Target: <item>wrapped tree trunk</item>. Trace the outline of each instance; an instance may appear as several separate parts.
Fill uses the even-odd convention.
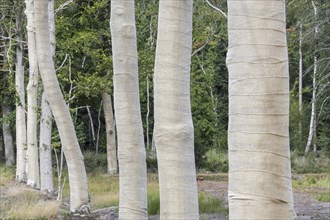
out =
[[[110,24],[112,41],[113,63],[114,73],[113,77],[114,89],[114,105],[117,131],[118,141],[118,155],[120,184],[119,203],[119,219],[147,219],[147,203],[146,192],[147,188],[146,159],[142,123],[140,108],[138,76],[138,64],[134,4],[134,0],[129,0],[125,1],[119,0],[111,0],[111,20]]]
[[[198,206],[198,198],[194,154],[194,131],[191,112],[190,101],[190,74],[192,35],[192,0],[184,1],[176,1],[160,0],[159,11],[157,44],[156,51],[154,82],[154,106],[155,116],[154,135],[158,162],[160,193],[160,219],[199,219]]]
[[[285,1],[281,0],[269,1],[236,1],[228,0],[228,31],[229,43],[227,57],[227,65],[229,72],[229,121],[228,134],[229,156],[229,219],[294,219],[293,198],[291,176],[289,137],[289,80],[285,14]]]
[[[38,61],[39,68],[47,98],[56,122],[61,140],[62,146],[66,159],[68,168],[70,188],[70,212],[86,212],[89,208],[89,201],[87,179],[83,156],[80,149],[73,123],[70,113],[66,104],[57,79],[56,76],[51,50],[51,44],[49,36],[48,7],[48,1],[40,0],[35,0],[35,8],[38,13],[35,14],[36,35],[38,54]]]

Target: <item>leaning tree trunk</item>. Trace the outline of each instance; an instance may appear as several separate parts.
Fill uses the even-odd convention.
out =
[[[27,139],[26,120],[25,109],[26,104],[25,103],[25,93],[24,76],[23,53],[23,29],[22,31],[23,23],[23,18],[22,7],[18,5],[17,7],[16,14],[17,41],[16,56],[16,65],[15,82],[17,98],[16,105],[16,180],[20,182],[22,181],[26,181],[26,166],[27,160],[26,162]]]
[[[15,161],[14,148],[13,143],[13,139],[9,121],[10,115],[12,112],[11,106],[6,104],[3,104],[2,107],[2,113],[3,119],[2,126],[4,141],[5,158],[6,164],[7,166],[11,166],[14,165]]]
[[[269,1],[228,1],[228,31],[229,43],[227,57],[227,65],[229,72],[229,121],[228,134],[229,156],[229,188],[228,192],[229,202],[229,219],[293,219],[295,215],[293,207],[293,198],[291,178],[290,152],[289,141],[289,83],[288,60],[285,21],[285,1],[281,0]]]
[[[116,174],[118,172],[117,157],[116,140],[115,123],[112,106],[111,96],[107,93],[103,93],[102,95],[103,105],[104,114],[106,127],[107,157],[107,173],[110,175]]]
[[[35,26],[34,21],[35,13],[34,4],[34,0],[25,0],[26,8],[25,12],[27,19],[27,32],[28,46],[29,68],[29,80],[27,88],[27,141],[28,159],[27,184],[32,187],[39,188],[40,187],[39,174],[39,161],[38,156],[37,133],[37,111],[38,81],[38,73],[36,49],[36,45]]]
[[[35,14],[36,34],[38,54],[39,68],[47,98],[56,122],[61,140],[62,146],[66,159],[69,173],[70,193],[70,211],[74,212],[79,211],[87,211],[89,204],[87,178],[83,156],[81,152],[71,116],[61,92],[58,80],[57,81],[51,50],[51,43],[49,38],[48,7],[48,1],[40,0],[35,0],[35,8],[38,13]]]
[[[158,31],[155,65],[154,86],[154,100],[155,124],[154,135],[157,153],[159,175],[160,193],[160,219],[199,219],[198,206],[198,199],[194,155],[194,131],[191,113],[190,100],[190,72],[191,56],[192,34],[192,1],[176,1],[160,0],[159,10]]]
[[[142,122],[140,108],[138,74],[138,64],[134,5],[134,1],[111,0],[111,20],[110,24],[112,40],[113,62],[114,74],[113,78],[114,88],[114,104],[118,141],[118,154],[120,186],[119,201],[119,219],[147,219],[147,212],[146,185],[147,181],[146,172],[146,159],[143,134]]]
[[[52,170],[52,159],[51,155],[52,151],[51,141],[52,135],[52,113],[48,101],[47,101],[45,92],[42,93],[41,108],[40,131],[40,144],[39,142],[40,148],[40,182],[41,188],[40,186],[41,191],[45,191],[50,192],[54,191],[53,175]],[[51,51],[53,59],[55,55],[55,27],[54,4],[54,0],[48,0],[49,27],[50,29],[49,34],[50,32]]]

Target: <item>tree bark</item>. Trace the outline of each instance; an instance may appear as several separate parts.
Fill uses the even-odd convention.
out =
[[[15,83],[16,91],[18,98],[16,102],[16,180],[20,182],[26,181],[26,168],[27,163],[26,159],[27,143],[26,116],[25,109],[26,106],[25,99],[24,70],[23,59],[23,14],[23,10],[21,6],[17,6],[16,15],[17,40],[16,57],[16,64]]]
[[[229,125],[228,129],[229,161],[229,188],[228,192],[229,204],[229,219],[294,219],[295,215],[293,206],[289,138],[289,78],[287,44],[286,38],[285,1],[280,0],[272,1],[234,1],[228,0],[228,31],[229,43],[227,57],[227,65],[229,72]]]
[[[40,132],[40,148],[39,146],[40,152],[40,171],[41,191],[52,192],[54,191],[53,175],[52,170],[52,155],[51,157],[52,151],[51,141],[52,135],[52,113],[48,101],[47,101],[45,92],[43,91],[42,95],[41,106]],[[54,0],[48,0],[49,30],[50,28],[49,34],[51,45],[51,52],[54,61],[55,53],[55,27],[54,4]]]
[[[147,219],[147,201],[146,194],[147,186],[146,163],[146,158],[143,134],[139,95],[138,70],[137,44],[136,35],[134,4],[133,0],[124,1],[120,0],[111,0],[111,17],[110,24],[112,40],[113,63],[114,73],[113,77],[114,89],[114,105],[117,131],[118,141],[118,154],[120,186],[119,199],[119,219]]]
[[[41,188],[40,186],[41,191],[52,192],[54,191],[53,175],[52,170],[52,159],[51,155],[52,149],[51,145],[52,121],[52,115],[50,107],[47,101],[46,95],[44,91],[42,94],[41,109],[42,109],[40,123],[40,174]]]
[[[15,157],[14,152],[13,139],[9,121],[10,115],[12,112],[11,106],[9,105],[3,104],[2,107],[2,111],[3,121],[2,125],[3,133],[5,156],[6,166],[11,166],[15,164]]]
[[[66,159],[69,173],[70,193],[70,212],[84,212],[89,210],[89,204],[87,178],[83,156],[81,152],[71,116],[66,104],[62,93],[61,92],[58,80],[57,81],[51,50],[51,44],[49,36],[48,9],[48,1],[40,0],[35,0],[35,8],[37,12],[35,18],[38,55],[38,61],[39,68],[47,98],[56,122],[61,140],[62,146]]]
[[[302,136],[302,85],[303,67],[303,62],[302,45],[302,23],[300,23],[299,28],[299,138],[303,137]]]
[[[154,82],[154,104],[155,120],[154,135],[158,161],[159,180],[160,192],[160,219],[199,219],[198,204],[198,197],[194,156],[194,131],[191,113],[190,100],[190,74],[192,35],[192,1],[176,1],[160,0],[159,7],[158,32],[156,52]]]
[[[312,142],[313,144],[313,150],[314,148],[316,152],[316,104],[316,96],[317,84],[316,84],[318,68],[317,46],[317,44],[316,43],[315,48],[314,55],[313,74],[313,83],[312,100],[311,115],[310,120],[309,133],[307,143],[305,149],[305,153],[311,152],[311,148]],[[315,26],[314,30],[315,36],[316,41],[317,41],[319,29],[317,23],[317,8],[314,3],[314,1],[312,1],[312,3],[314,11]],[[313,143],[313,139],[314,139],[314,143]]]
[[[115,122],[113,114],[112,104],[111,97],[110,95],[106,93],[102,93],[103,107],[105,120],[106,128],[106,133],[107,153],[107,173],[110,175],[116,174],[118,172],[117,157],[116,139]]]
[[[27,139],[28,161],[27,184],[35,188],[40,188],[39,171],[38,147],[37,140],[37,114],[38,78],[37,56],[36,53],[36,43],[35,28],[34,19],[35,13],[34,4],[34,0],[25,0],[26,8],[25,12],[27,19],[27,27],[26,25],[27,32],[28,46],[29,66],[29,81],[27,87]]]

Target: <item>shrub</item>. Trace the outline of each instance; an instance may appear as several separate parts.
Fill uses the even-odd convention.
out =
[[[215,149],[210,149],[212,150],[207,151],[204,157],[205,161],[205,168],[207,171],[216,172],[228,172],[228,158],[227,153],[221,152]]]

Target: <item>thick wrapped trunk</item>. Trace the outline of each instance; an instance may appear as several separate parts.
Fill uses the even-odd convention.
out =
[[[160,0],[159,10],[158,31],[154,80],[154,103],[155,119],[154,136],[157,153],[159,175],[160,193],[160,215],[161,219],[199,219],[198,206],[198,199],[194,155],[194,130],[192,120],[190,102],[190,72],[191,56],[192,34],[192,0],[184,1],[176,1]]]
[[[229,219],[293,219],[295,215],[293,207],[289,138],[289,82],[288,59],[285,23],[285,1],[281,0],[271,1],[235,1],[228,0],[228,31],[229,43],[227,57],[227,65],[229,72],[229,121],[228,134],[229,156]]]

